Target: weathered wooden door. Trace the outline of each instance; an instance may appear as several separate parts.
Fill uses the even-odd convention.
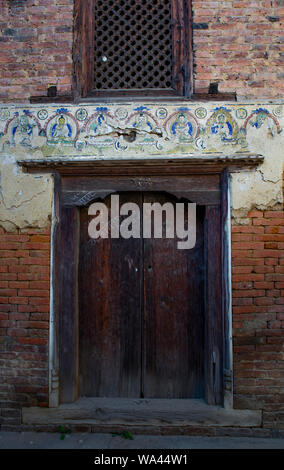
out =
[[[164,232],[162,238],[100,238],[95,240],[89,237],[88,226],[92,216],[88,216],[88,207],[80,209],[79,292],[79,392],[81,396],[115,397],[176,398],[199,398],[204,396],[205,355],[204,350],[204,287],[205,283],[204,236],[204,207],[197,207],[197,227],[196,246],[189,250],[177,249],[177,237],[167,239]],[[143,202],[176,203],[175,197],[165,193],[133,192],[119,194],[121,203],[134,202],[142,209]],[[110,195],[103,201],[110,208]],[[143,217],[141,217],[141,230],[143,225]]]

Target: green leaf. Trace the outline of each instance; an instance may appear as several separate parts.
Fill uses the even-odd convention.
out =
[[[128,431],[124,431],[120,433],[112,433],[112,435],[113,437],[118,436],[123,438],[126,439],[134,440],[134,439],[130,432]]]
[[[130,432],[128,431],[124,431],[122,434],[122,436],[126,439],[134,440],[132,439],[134,439]]]

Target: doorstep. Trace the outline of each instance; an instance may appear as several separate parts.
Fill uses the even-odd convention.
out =
[[[57,408],[44,408],[34,407],[22,409],[22,421],[23,425],[37,426],[91,426],[94,432],[115,432],[122,429],[144,430],[149,433],[156,431],[171,433],[186,433],[186,429],[199,428],[260,428],[262,424],[262,413],[258,410],[242,410],[228,409],[218,406],[207,405],[203,400],[191,399],[139,399],[117,398],[80,398],[75,403],[61,405]]]

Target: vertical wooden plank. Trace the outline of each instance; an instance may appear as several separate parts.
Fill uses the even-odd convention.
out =
[[[94,61],[94,0],[74,0],[73,42],[73,92],[75,100],[85,96],[93,87]]]
[[[78,226],[79,224],[77,207],[69,208],[62,207],[60,218],[61,233],[60,240],[60,281],[61,297],[60,320],[60,397],[61,403],[68,403],[74,401],[78,396],[77,380],[78,368],[78,342],[77,338],[78,330],[77,324],[78,304],[77,289],[78,237]]]
[[[79,317],[80,365],[80,396],[115,397],[140,397],[141,375],[141,323],[140,300],[140,239],[109,238],[105,238],[91,239],[88,234],[88,224],[92,217],[88,216],[88,208],[83,208],[81,212],[81,228],[79,278],[79,299],[80,313]],[[140,196],[136,193],[120,193],[120,203],[131,202],[140,204]],[[109,195],[104,201],[109,209],[111,199]]]
[[[82,91],[82,97],[86,96],[93,88],[94,82],[94,0],[89,0],[87,1],[83,0],[84,9],[83,18],[83,31],[84,35],[83,46],[82,69],[83,82]]]
[[[144,266],[145,354],[145,398],[200,398],[204,396],[204,304],[203,300],[204,278],[203,218],[203,208],[197,207],[197,235],[195,248],[188,250],[177,249],[177,238],[153,238],[144,240]],[[144,202],[158,202],[162,204],[168,201],[175,203],[176,199],[172,196],[152,193],[145,193]],[[185,218],[185,227],[188,225]],[[165,219],[163,225],[165,229]]]
[[[182,95],[189,97],[191,96],[193,89],[193,62],[192,39],[192,17],[191,0],[172,0],[172,13],[173,57],[173,88],[177,90]]]
[[[222,245],[222,284],[223,316],[223,334],[224,356],[223,364],[224,374],[224,407],[231,408],[233,407],[233,373],[232,344],[232,315],[231,292],[231,262],[230,258],[231,254],[231,237],[230,228],[231,224],[230,215],[229,184],[230,175],[227,169],[223,171],[221,178],[221,192],[222,196],[221,203],[221,212],[222,216],[221,221]]]
[[[73,89],[73,93],[75,101],[81,97],[82,93],[82,75],[82,42],[83,38],[82,33],[82,9],[81,0],[74,0],[73,15],[73,81],[72,85]]]
[[[188,98],[192,95],[194,91],[193,70],[193,39],[192,16],[192,0],[184,0],[184,6],[185,14],[184,12],[185,32],[185,63],[184,82],[185,80],[184,89],[184,96]]]
[[[184,7],[183,0],[172,0],[172,30],[173,52],[173,62],[172,83],[173,89],[177,90],[180,95],[184,95],[184,76],[183,72],[184,54]]]
[[[59,381],[60,359],[59,355],[60,335],[61,288],[60,269],[61,242],[60,219],[61,195],[61,179],[59,173],[54,173],[53,176],[54,189],[53,212],[52,228],[51,249],[51,304],[49,338],[49,407],[57,407],[59,404]]]
[[[206,211],[206,229],[205,234],[206,242],[205,246],[206,254],[206,282],[205,337],[205,347],[206,351],[205,364],[206,386],[206,399],[207,403],[213,405],[222,404],[223,400],[223,336],[222,295],[222,282],[221,235],[220,231],[221,225],[221,213],[220,206],[207,206]]]

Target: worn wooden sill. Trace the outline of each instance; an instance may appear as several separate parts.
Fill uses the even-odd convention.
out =
[[[182,428],[190,426],[215,427],[244,427],[248,428],[261,426],[261,411],[255,410],[242,410],[226,409],[220,406],[210,406],[200,399],[139,399],[117,398],[81,398],[74,403],[61,405],[57,408],[43,408],[35,407],[22,409],[22,416],[23,424],[30,425],[70,425],[74,424],[81,425],[91,425],[104,426],[106,430],[111,429],[118,425],[133,426],[141,426],[165,428]]]

